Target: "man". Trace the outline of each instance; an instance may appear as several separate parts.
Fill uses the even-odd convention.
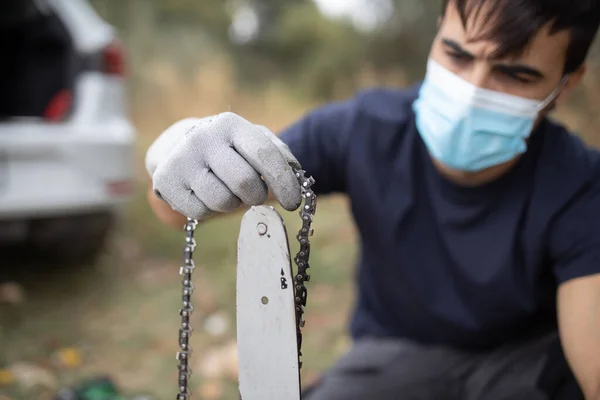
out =
[[[231,211],[241,204],[256,205],[267,200],[267,186],[285,209],[292,210],[299,206],[298,186],[288,164],[300,163],[316,180],[318,194],[338,192],[348,194],[361,241],[357,303],[351,325],[354,347],[306,395],[307,400],[360,399],[577,399],[600,400],[600,154],[545,116],[577,86],[585,70],[584,60],[600,23],[600,0],[445,0],[423,83],[406,90],[369,90],[346,101],[319,107],[281,134],[282,143],[270,132],[230,113],[201,120],[182,120],[168,129],[148,150],[147,167],[154,180],[149,199],[158,217],[181,227],[181,214],[202,219],[214,213]]]

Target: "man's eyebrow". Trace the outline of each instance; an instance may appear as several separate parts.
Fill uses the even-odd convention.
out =
[[[526,65],[516,64],[499,64],[494,65],[494,69],[495,69],[504,73],[515,75],[528,75],[535,78],[543,78],[544,74],[540,71],[532,67]]]
[[[471,53],[462,48],[462,46],[458,43],[450,39],[442,39],[442,43],[446,46],[450,48],[461,55],[473,58],[475,58],[475,56]]]
[[[497,63],[493,68],[501,72],[513,75],[528,75],[535,78],[544,78],[544,74],[537,69],[527,65],[521,64],[511,64]],[[460,44],[453,40],[449,39],[442,39],[442,43],[447,47],[451,49],[455,52],[465,57],[476,58],[475,55],[465,50]]]

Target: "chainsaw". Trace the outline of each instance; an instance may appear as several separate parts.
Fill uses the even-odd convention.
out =
[[[310,244],[309,238],[314,234],[311,226],[316,210],[316,196],[311,188],[315,182],[313,177],[305,177],[306,171],[294,169],[296,176],[300,184],[303,203],[299,213],[302,220],[302,225],[296,237],[301,246],[294,259],[298,272],[293,273],[286,227],[280,214],[272,206],[253,206],[243,216],[239,233],[236,284],[238,369],[240,398],[244,400],[301,400],[301,352],[304,309],[307,302],[307,291],[305,283],[311,279],[307,272],[309,266]],[[194,268],[193,254],[196,246],[194,235],[198,222],[189,218],[185,225],[186,241],[183,254],[183,266],[179,269],[182,280],[182,307],[179,311],[181,322],[179,330],[179,351],[176,356],[179,363],[177,400],[191,400],[191,393],[189,387],[191,372],[189,365],[191,355],[190,338],[192,331],[190,317],[193,311],[191,296],[194,289],[192,275]],[[278,349],[267,353],[264,348]]]

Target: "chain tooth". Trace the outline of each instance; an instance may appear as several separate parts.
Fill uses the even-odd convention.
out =
[[[195,289],[192,280],[192,274],[195,268],[193,260],[193,252],[196,246],[196,242],[193,235],[198,222],[189,218],[184,227],[186,234],[183,255],[183,264],[180,268],[179,272],[182,277],[182,307],[179,311],[181,318],[181,326],[179,330],[179,346],[181,350],[176,354],[176,358],[179,362],[178,368],[179,372],[179,392],[176,397],[177,400],[189,400],[191,395],[189,388],[189,381],[191,374],[191,369],[188,364],[192,351],[189,342],[193,330],[190,323],[190,317],[194,309],[191,303],[191,295]]]
[[[299,214],[302,220],[302,225],[296,236],[296,238],[300,245],[300,248],[294,259],[298,269],[295,278],[295,296],[296,324],[298,340],[298,358],[299,368],[302,368],[301,354],[302,340],[302,334],[301,329],[305,324],[303,317],[307,299],[307,291],[304,284],[310,280],[310,276],[305,272],[309,268],[310,244],[309,238],[315,233],[311,226],[316,209],[317,200],[315,194],[310,188],[314,185],[315,181],[312,177],[304,177],[306,171],[302,170],[296,170],[296,176],[300,184],[304,200],[304,204],[300,207]]]

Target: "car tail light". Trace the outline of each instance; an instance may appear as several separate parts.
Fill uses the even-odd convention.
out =
[[[65,89],[60,91],[51,99],[43,113],[43,117],[48,121],[53,122],[57,122],[65,119],[71,109],[72,105],[72,93]]]
[[[115,181],[107,182],[106,185],[107,192],[112,196],[123,196],[130,195],[133,191],[134,187],[132,181],[126,180],[121,181]]]
[[[103,49],[102,54],[102,72],[112,75],[123,76],[125,75],[125,55],[124,48],[118,40],[114,40],[108,45]]]

